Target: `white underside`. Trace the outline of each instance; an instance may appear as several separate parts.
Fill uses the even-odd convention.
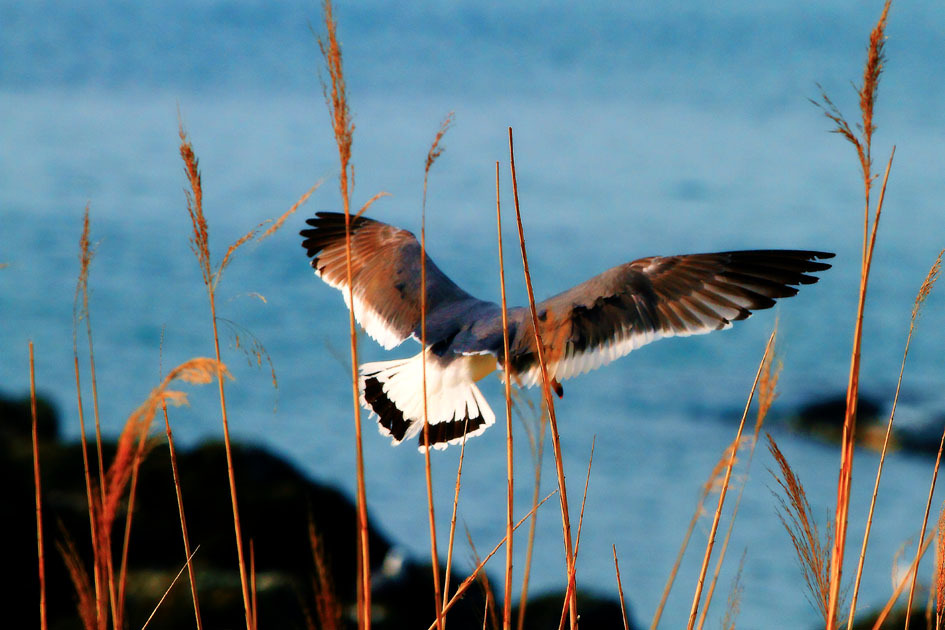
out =
[[[354,315],[356,320],[367,333],[385,349],[391,349],[402,343],[407,337],[391,327],[382,315],[369,305],[362,297],[356,288],[353,293],[354,301]],[[330,286],[337,289],[342,293],[346,306],[351,310],[348,286],[346,282],[334,283],[316,269],[314,273]]]
[[[675,336],[686,336],[708,333],[719,329],[719,321],[708,321],[704,327],[677,331],[632,331],[624,328],[612,339],[600,347],[578,352],[569,351],[560,359],[548,365],[548,375],[560,381],[574,377],[608,364],[642,346],[663,338]],[[541,373],[540,366],[536,365],[519,376],[523,386],[533,386],[541,383]],[[729,329],[733,325],[730,321],[720,329]],[[738,311],[733,311],[732,318]]]
[[[485,423],[465,435],[466,439],[478,435],[495,422],[495,415],[475,383],[496,369],[495,357],[487,354],[467,355],[455,355],[445,364],[428,349],[426,353],[426,412],[430,425],[464,419],[468,413],[469,418],[483,417]],[[385,394],[403,414],[409,425],[403,440],[414,437],[422,430],[424,414],[423,401],[423,352],[410,358],[369,363],[360,366],[361,406],[373,412],[364,397],[364,385],[366,378],[372,376],[379,381]],[[461,443],[464,438],[460,436],[448,442],[434,445],[436,449],[444,449],[449,444]],[[378,423],[380,434],[391,436],[390,430]]]

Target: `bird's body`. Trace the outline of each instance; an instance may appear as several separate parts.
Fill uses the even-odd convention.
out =
[[[775,299],[796,294],[795,285],[817,282],[809,273],[827,269],[831,265],[816,261],[834,254],[799,250],[756,250],[640,259],[611,269],[536,305],[548,376],[555,384],[610,362],[651,341],[665,337],[699,334],[730,327],[733,321],[747,318],[753,310],[773,307]],[[456,285],[427,256],[426,261],[426,349],[427,409],[430,445],[438,449],[478,434],[494,423],[495,415],[474,383],[494,371],[503,369],[505,359],[501,308],[497,304],[475,298]],[[360,216],[351,222],[351,270],[355,317],[368,334],[389,350],[410,337],[421,340],[421,247],[412,233]],[[377,415],[380,431],[398,443],[419,433],[423,425],[422,353],[408,359],[370,363],[360,366],[361,403]],[[344,294],[345,303],[349,302],[345,244],[345,215],[319,212],[300,235],[317,275]],[[508,309],[510,377],[527,387],[541,382],[533,321],[528,308]]]

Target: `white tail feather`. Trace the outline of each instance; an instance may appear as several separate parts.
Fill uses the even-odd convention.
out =
[[[461,442],[463,438],[463,426],[435,427],[444,423],[463,423],[468,418],[466,438],[477,435],[494,423],[496,417],[474,382],[484,375],[483,364],[491,360],[490,368],[494,369],[494,357],[454,355],[446,361],[427,350],[426,368],[427,416],[432,429],[437,428],[438,439],[431,439],[431,447],[442,449],[449,444]],[[362,406],[377,416],[380,433],[391,437],[395,444],[419,434],[423,427],[423,375],[422,354],[410,358],[369,363],[360,366],[360,399]]]

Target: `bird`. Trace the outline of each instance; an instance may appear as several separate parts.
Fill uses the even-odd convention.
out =
[[[818,282],[814,273],[828,270],[834,253],[802,250],[748,250],[698,254],[644,257],[610,269],[535,305],[549,383],[559,396],[563,396],[562,381],[593,370],[660,338],[702,334],[731,327],[734,321],[747,319],[753,311],[772,307],[777,299],[796,295],[799,286]],[[379,431],[396,445],[419,434],[419,449],[425,452],[423,394],[423,355],[425,359],[428,433],[428,445],[438,450],[481,434],[495,422],[495,415],[476,383],[495,371],[524,387],[543,383],[532,316],[528,307],[508,308],[509,374],[504,374],[505,356],[501,306],[474,297],[458,286],[424,253],[426,284],[426,346],[409,358],[366,363],[359,366],[359,403],[376,418]],[[410,338],[421,341],[421,245],[412,232],[362,216],[350,216],[351,304],[346,251],[346,219],[343,213],[317,212],[300,234],[314,273],[330,286],[339,289],[361,328],[385,349],[392,349]]]

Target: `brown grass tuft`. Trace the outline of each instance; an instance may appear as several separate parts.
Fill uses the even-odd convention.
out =
[[[452,125],[454,121],[454,112],[449,112],[441,124],[428,153],[425,164],[425,174],[428,174],[433,164],[440,156],[445,149],[440,143],[446,132]]]
[[[185,172],[190,188],[185,191],[188,213],[192,222],[191,246],[197,258],[204,282],[209,291],[213,288],[209,248],[208,224],[203,212],[202,201],[202,187],[198,161],[190,141],[183,127],[183,123],[179,120],[180,153],[185,165]]]
[[[119,437],[115,456],[106,474],[107,488],[105,500],[100,518],[105,530],[109,530],[117,511],[118,506],[131,475],[133,461],[142,455],[143,439],[147,434],[157,409],[167,403],[174,405],[186,404],[187,398],[184,392],[169,389],[170,384],[176,380],[194,384],[205,384],[211,382],[217,376],[233,378],[225,366],[214,359],[199,357],[190,360],[174,368],[139,407],[129,416]]]
[[[336,597],[333,580],[327,566],[322,538],[317,533],[312,515],[310,513],[308,525],[309,540],[315,569],[312,584],[320,630],[336,630],[341,628],[342,611],[340,603]]]
[[[60,528],[64,541],[57,541],[56,545],[63,559],[76,593],[77,610],[84,630],[95,630],[99,627],[97,623],[99,616],[97,600],[98,597],[94,591],[88,574],[80,557],[74,543],[60,522]],[[104,619],[101,626],[104,627]]]
[[[347,200],[350,190],[348,186],[350,175],[353,188],[353,167],[350,167],[351,149],[353,141],[354,124],[351,117],[346,94],[346,84],[343,72],[341,47],[337,37],[337,27],[333,14],[333,8],[330,0],[324,0],[323,5],[324,20],[327,38],[327,43],[319,36],[318,44],[330,75],[330,87],[322,80],[323,94],[330,114],[332,126],[339,152],[341,167],[342,196]]]
[[[779,504],[778,515],[790,538],[797,555],[804,581],[809,591],[810,601],[820,612],[829,628],[830,624],[827,619],[830,593],[830,555],[832,543],[832,523],[826,529],[826,536],[822,538],[816,522],[811,514],[811,510],[804,488],[770,434],[766,434],[769,450],[779,466],[780,474],[770,471],[781,490],[773,493]]]

